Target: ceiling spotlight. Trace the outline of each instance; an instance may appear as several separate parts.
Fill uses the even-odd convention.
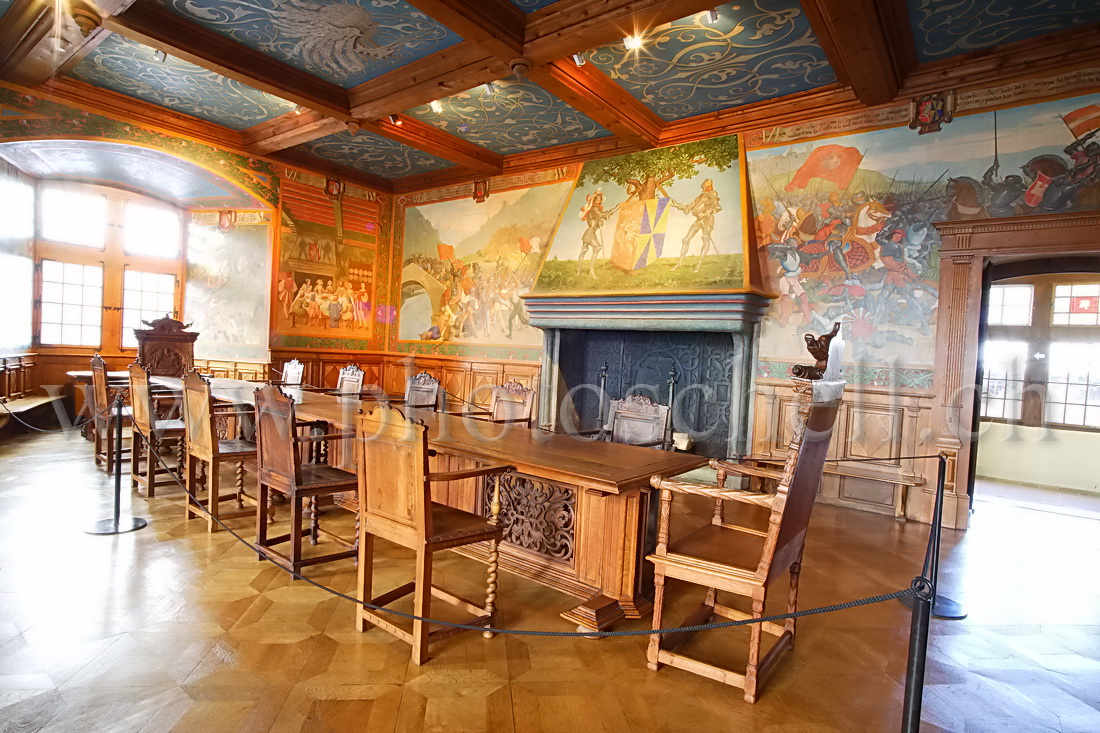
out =
[[[388,117],[388,121],[392,124],[396,126],[400,126],[404,122],[395,114],[390,114]]]
[[[707,19],[709,23],[714,24],[718,22],[720,18],[719,10],[717,8],[706,11],[707,15]]]
[[[432,100],[429,104],[430,109],[435,113],[442,113],[443,107],[439,100]]]
[[[485,84],[485,90],[491,95],[495,95],[499,89],[494,82],[490,81]]]
[[[585,65],[586,59],[583,54],[579,53],[575,53],[572,57],[576,66],[579,67]]]
[[[304,112],[304,108],[302,105],[298,105],[294,107],[293,113],[296,115],[300,115]]]
[[[634,34],[636,35],[626,36],[623,41],[625,49],[630,50],[636,50],[641,49],[644,45],[644,40],[640,34]]]
[[[163,50],[157,51],[157,60],[161,63],[166,63],[168,58],[167,52]]]

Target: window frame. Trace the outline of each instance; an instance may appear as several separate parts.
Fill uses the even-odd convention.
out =
[[[41,353],[136,355],[136,348],[123,346],[124,273],[128,269],[174,276],[173,317],[180,317],[184,300],[184,273],[186,258],[186,236],[189,212],[159,199],[120,189],[97,185],[44,179],[36,182],[35,200],[34,263],[34,307],[33,330],[34,347]],[[103,268],[103,295],[100,342],[97,346],[85,346],[42,343],[42,264],[44,260],[83,265],[95,265]],[[105,195],[108,201],[108,209],[104,249],[63,243],[43,238],[41,196],[46,188],[61,188]],[[173,259],[145,255],[127,254],[125,250],[124,222],[125,206],[130,201],[170,207],[180,215],[180,239],[179,256]]]

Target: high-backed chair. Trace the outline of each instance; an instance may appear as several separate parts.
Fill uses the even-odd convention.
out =
[[[333,534],[320,531],[315,501],[320,497],[356,490],[358,485],[355,474],[321,463],[303,461],[301,446],[321,441],[351,438],[352,433],[298,435],[293,400],[282,393],[276,385],[266,385],[256,390],[255,403],[258,468],[257,521],[257,542],[262,558],[266,558],[297,574],[306,566],[356,556],[355,541],[340,540]],[[268,538],[269,493],[272,491],[282,494],[291,506],[291,524],[289,534]],[[302,536],[309,535],[312,544],[317,544],[320,533],[336,540],[345,550],[307,558],[302,555]],[[290,553],[278,552],[273,546],[290,540]],[[309,505],[309,528],[303,532],[302,523],[307,501]]]
[[[340,370],[336,386],[330,393],[341,396],[351,396],[358,397],[363,390],[364,372],[358,367],[353,364],[348,364]]]
[[[113,474],[116,450],[115,442],[116,430],[116,406],[109,392],[106,362],[96,353],[91,360],[92,381],[91,404],[95,463],[97,467],[103,465],[108,474]],[[123,427],[132,427],[132,408],[124,405],[122,412]],[[131,448],[123,448],[123,455],[128,457]]]
[[[655,447],[667,447],[668,443],[669,406],[659,404],[649,397],[641,394],[632,394],[621,400],[611,400],[607,428],[607,437],[612,442]]]
[[[291,359],[283,364],[280,380],[274,380],[269,383],[276,384],[287,386],[301,386],[304,372],[304,365],[297,359]]]
[[[440,381],[425,371],[406,379],[406,390],[402,402],[406,407],[421,408],[429,408],[434,409],[438,406],[441,392]]]
[[[421,617],[431,617],[431,599],[433,595],[474,615],[465,625],[492,626],[496,615],[498,544],[501,538],[499,487],[494,480],[490,519],[432,502],[431,483],[494,475],[513,469],[509,466],[490,465],[470,470],[431,474],[429,470],[426,426],[405,417],[398,409],[379,405],[369,412],[361,413],[357,421],[359,500],[362,523],[360,546],[358,598],[382,607],[411,593],[414,597],[413,613]],[[486,601],[483,607],[432,585],[432,557],[437,551],[479,542],[490,542]],[[373,591],[374,538],[383,539],[416,551],[415,581],[376,596]],[[372,624],[412,644],[412,659],[417,665],[427,661],[429,645],[458,631],[450,626],[432,631],[426,621],[413,621],[411,633],[397,624],[395,616],[359,606],[358,629],[363,632]]]
[[[798,422],[793,429],[786,462],[774,494],[725,487],[726,476],[738,473],[738,464],[713,460],[710,466],[719,472],[713,485],[682,481],[658,476],[651,477],[651,485],[660,490],[660,507],[656,551],[646,558],[653,563],[655,572],[653,628],[662,628],[666,578],[674,578],[707,588],[703,603],[682,625],[706,624],[715,616],[737,620],[763,617],[769,587],[789,572],[788,611],[796,611],[798,582],[807,528],[821,478],[844,387],[840,376],[841,342],[833,340],[829,367],[818,379],[794,379],[798,405]],[[719,667],[674,651],[687,634],[651,635],[647,655],[649,669],[656,670],[664,663],[744,689],[745,701],[755,702],[762,676],[773,668],[778,656],[794,645],[795,619],[789,619],[783,624],[763,623],[751,624],[747,663],[744,674]],[[683,537],[670,538],[670,517],[674,496],[690,493],[732,503],[734,511]],[[751,600],[751,615],[717,602],[719,592],[746,597]],[[761,659],[762,633],[779,637],[765,656]]]
[[[243,410],[215,410],[209,382],[196,371],[186,374],[183,381],[184,395],[183,415],[186,431],[186,486],[190,495],[185,498],[185,518],[206,517],[209,532],[214,532],[221,528],[217,520],[253,515],[253,511],[245,510],[244,474],[247,468],[254,473],[256,469],[256,443],[239,439],[218,439],[217,419],[233,416],[246,417],[251,413]],[[220,485],[220,468],[222,463],[232,463],[235,467],[235,493],[222,496]],[[221,502],[236,500],[237,510],[227,513],[221,513]],[[199,496],[203,482],[206,490],[205,502],[191,498]]]
[[[498,423],[517,423],[529,426],[532,418],[536,391],[512,380],[502,385],[492,385],[490,399],[487,409],[469,409],[453,413],[467,417]]]
[[[150,390],[148,370],[139,362],[135,361],[128,367],[134,436],[132,441],[131,478],[132,489],[141,490],[150,498],[154,497],[156,488],[173,484],[171,479],[162,480],[157,477],[171,474],[169,470],[160,465],[158,456],[163,443],[168,440],[174,441],[176,450],[176,475],[182,473],[185,430],[184,422],[179,419],[158,419],[154,398]],[[175,396],[161,394],[160,398],[176,401]]]

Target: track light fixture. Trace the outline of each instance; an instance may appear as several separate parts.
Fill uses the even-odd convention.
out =
[[[576,66],[580,67],[586,64],[586,59],[583,54],[579,53],[575,53],[572,57]]]
[[[443,110],[443,106],[439,100],[432,100],[429,104],[430,109],[435,113],[440,114]]]
[[[491,81],[485,84],[485,89],[490,95],[494,95],[498,92],[498,88],[495,83],[495,82]]]
[[[293,111],[294,115],[300,115],[304,112],[304,107],[301,105],[296,105]]]
[[[403,124],[403,121],[395,114],[389,114],[388,117],[388,121],[395,126],[399,126]]]
[[[644,45],[644,40],[641,34],[633,34],[635,35],[626,36],[623,41],[625,49],[630,50],[636,50],[641,49]]]
[[[718,22],[720,18],[719,10],[716,8],[706,11],[707,15],[707,19],[710,24],[714,24]]]

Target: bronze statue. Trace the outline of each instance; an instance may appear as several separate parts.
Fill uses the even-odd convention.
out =
[[[814,366],[798,365],[793,366],[791,372],[793,377],[811,380],[820,380],[825,373],[828,363],[831,342],[840,332],[840,322],[835,322],[833,328],[829,333],[816,337],[809,333],[805,335],[806,346],[811,356],[815,357],[817,361]]]

